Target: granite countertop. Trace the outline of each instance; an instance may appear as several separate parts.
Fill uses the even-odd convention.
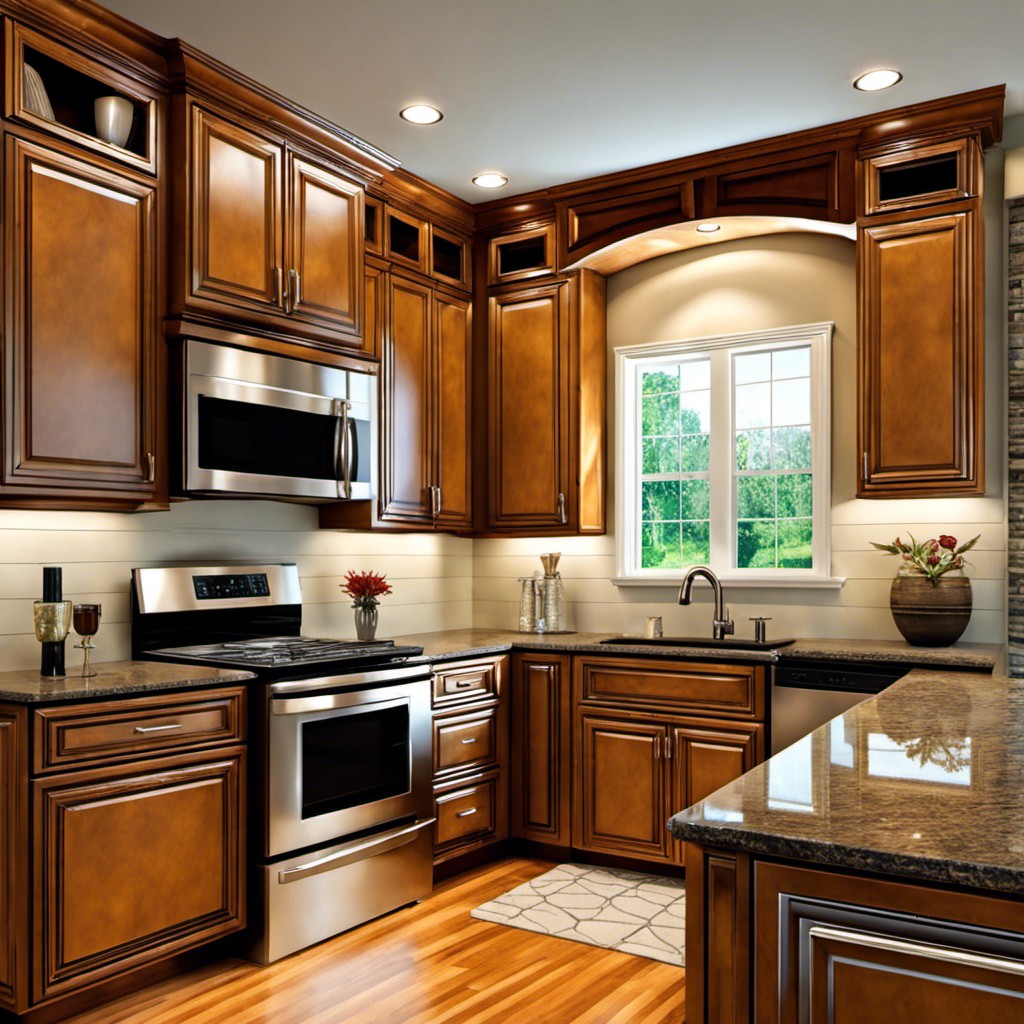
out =
[[[765,856],[999,891],[1024,893],[1024,681],[995,676],[917,669],[877,696],[862,703],[670,820],[670,831],[678,839]]]
[[[619,634],[580,632],[564,634],[527,634],[511,630],[485,629],[465,629],[395,636],[395,642],[423,646],[425,657],[434,660],[469,658],[503,653],[512,649],[569,653],[594,653],[716,660],[740,660],[772,663],[791,659],[936,666],[990,672],[1002,656],[1002,645],[961,643],[947,648],[914,647],[902,641],[800,639],[790,646],[774,650],[657,646],[630,642],[641,638]]]
[[[0,702],[22,704],[108,698],[123,695],[143,695],[147,693],[242,682],[255,678],[251,672],[171,663],[143,661],[95,663],[98,675],[86,680],[76,674],[55,678],[41,677],[36,670],[0,672]]]

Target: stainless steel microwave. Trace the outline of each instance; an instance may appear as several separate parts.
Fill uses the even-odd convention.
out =
[[[372,498],[376,490],[377,401],[376,378],[371,374],[190,339],[184,342],[183,476],[185,492],[200,494],[278,497],[307,501]]]

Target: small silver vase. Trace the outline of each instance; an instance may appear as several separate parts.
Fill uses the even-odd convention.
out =
[[[367,607],[357,606],[355,610],[355,624],[357,640],[374,640],[378,621],[378,610],[376,606]]]

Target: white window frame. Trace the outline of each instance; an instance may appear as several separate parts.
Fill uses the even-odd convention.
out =
[[[638,399],[638,373],[643,366],[670,359],[711,354],[712,400],[709,475],[711,482],[710,566],[722,580],[752,586],[837,587],[844,581],[830,577],[831,534],[831,347],[834,328],[832,321],[748,332],[618,347],[615,351],[616,380],[615,413],[616,451],[615,517],[616,529],[616,576],[612,582],[621,585],[677,584],[687,565],[676,572],[661,568],[643,569],[639,567],[641,422]],[[809,345],[812,431],[813,514],[812,569],[777,568],[739,568],[735,566],[736,476],[731,450],[734,427],[732,357],[764,350]],[[728,400],[720,397],[723,387]]]

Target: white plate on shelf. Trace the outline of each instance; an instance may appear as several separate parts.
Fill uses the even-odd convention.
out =
[[[54,113],[41,77],[37,71],[30,65],[26,63],[23,67],[23,97],[25,109],[49,120],[55,120]]]

